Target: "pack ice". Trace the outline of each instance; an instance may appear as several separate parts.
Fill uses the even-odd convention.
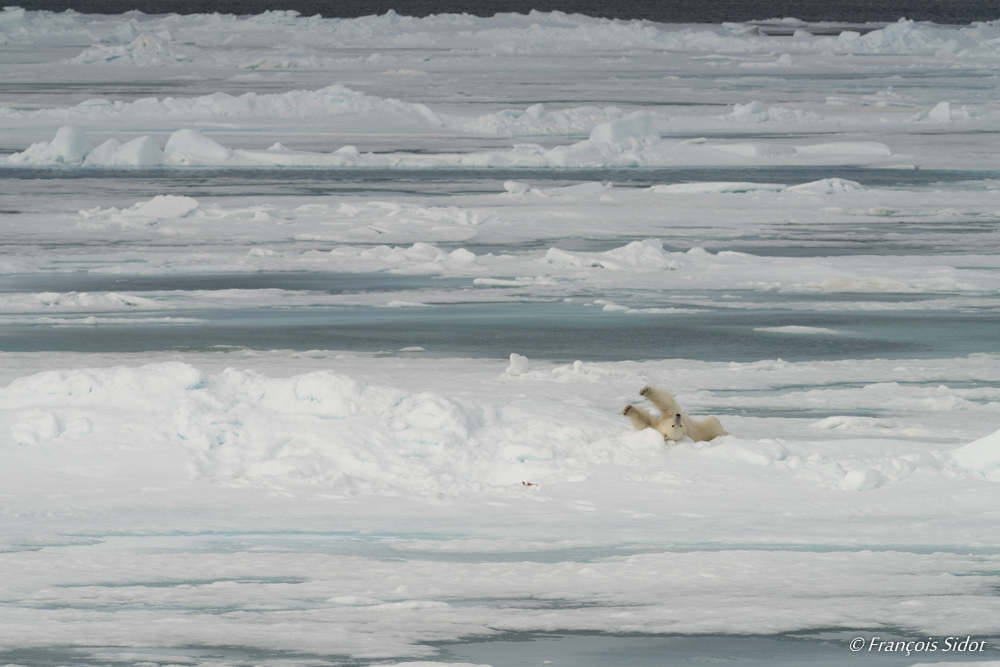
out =
[[[827,649],[849,657],[852,638],[996,637],[1000,491],[1000,273],[996,133],[1000,112],[993,89],[1000,21],[953,26],[906,20],[883,24],[809,24],[789,18],[743,24],[671,25],[560,13],[325,18],[275,10],[255,16],[56,13],[9,7],[0,12],[0,186],[3,192],[0,275],[0,664],[394,665],[500,664],[506,651],[537,662],[629,665],[629,641],[661,649],[680,637],[698,637],[700,660],[742,658],[765,641],[776,664],[804,664]],[[718,418],[730,436],[672,445],[620,415],[648,383],[670,391],[688,415]],[[953,659],[922,654],[911,663]]]

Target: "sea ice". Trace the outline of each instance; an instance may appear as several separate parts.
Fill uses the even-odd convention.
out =
[[[951,456],[961,468],[971,473],[976,473],[991,479],[996,479],[998,470],[1000,466],[1000,430],[952,451]]]
[[[794,334],[805,334],[809,335],[822,334],[839,334],[840,332],[829,328],[788,325],[790,326],[767,327],[755,328],[754,331]]]
[[[830,36],[786,20],[793,37],[768,37],[755,24],[669,25],[550,13],[327,19],[278,10],[260,15],[89,15],[6,8],[0,15],[6,92],[0,109],[3,183],[0,403],[0,663],[328,663],[442,665],[441,644],[508,633],[763,634],[883,627],[902,633],[996,633],[997,541],[991,529],[1000,504],[1000,358],[996,344],[1000,227],[994,134],[1000,115],[988,78],[998,65],[996,22],[950,27],[906,20]],[[719,417],[730,437],[669,445],[652,430],[635,431],[620,413],[647,383],[671,390],[690,415]]]

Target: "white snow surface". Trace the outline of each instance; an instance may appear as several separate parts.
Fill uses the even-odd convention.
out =
[[[1000,469],[1000,354],[991,328],[1000,307],[1000,192],[994,136],[1000,115],[992,80],[1000,67],[1000,21],[957,27],[901,21],[833,36],[766,37],[751,24],[669,25],[551,13],[326,19],[277,10],[257,16],[56,13],[9,8],[0,13],[0,189],[2,201],[0,276],[0,664],[318,664],[442,665],[441,643],[519,633],[747,635],[883,630],[909,636],[998,636]],[[621,413],[647,383],[669,390],[693,417],[717,416],[731,436],[668,445],[652,430],[635,431]],[[381,350],[337,333],[356,319],[400,335]],[[479,313],[492,318],[483,340],[450,349],[435,337],[458,332]],[[603,350],[572,336],[598,323],[612,331]],[[502,349],[485,338],[517,327],[528,310],[538,317]],[[528,349],[561,321],[550,359]],[[719,334],[706,358],[686,358],[679,349]],[[443,334],[424,327],[439,321],[459,322]],[[282,324],[297,336],[268,338]]]
[[[1000,470],[1000,431],[998,431],[954,450],[951,455],[959,467],[973,473],[977,473],[992,479],[996,479]]]
[[[19,147],[6,165],[78,163],[43,144],[65,125],[124,144],[146,134],[162,149],[170,133],[196,128],[234,153],[195,155],[183,164],[231,164],[244,166],[501,167],[669,166],[691,164],[863,164],[986,169],[996,161],[989,149],[969,137],[996,125],[1000,109],[974,80],[996,65],[1000,28],[994,22],[963,26],[936,26],[901,20],[861,35],[815,36],[803,31],[792,39],[761,36],[753,25],[683,26],[605,20],[557,12],[494,16],[441,15],[419,18],[390,15],[328,20],[279,11],[252,17],[210,15],[101,17],[10,9],[4,11],[2,38],[14,49],[29,44],[35,60],[7,72],[11,82],[45,82],[72,70],[82,92],[27,101],[0,99],[3,145]],[[99,93],[101,80],[128,80],[132,71],[170,86],[171,95],[110,99]],[[458,154],[426,149],[429,141],[453,137],[548,137],[543,146],[484,145],[480,140]],[[375,143],[350,160],[336,150],[355,145],[358,137],[394,136],[390,152]],[[248,122],[290,148],[268,156],[256,142]],[[541,93],[538,101],[513,107],[503,101],[524,84]],[[755,79],[769,77],[753,98],[719,78]],[[107,147],[91,164],[143,166],[154,162],[111,158]],[[849,134],[834,141],[801,142],[794,134]],[[617,86],[628,86],[639,107],[618,104]],[[907,85],[912,75],[936,77],[933,86]],[[867,76],[874,84],[860,91],[845,82]],[[623,129],[638,112],[644,120],[642,129]],[[791,74],[806,87],[788,86],[780,77]],[[940,150],[945,140],[960,141],[963,149]],[[916,125],[935,129],[913,141]],[[646,66],[668,75],[643,78]],[[744,138],[757,133],[772,137],[765,141]]]
[[[46,646],[57,621],[62,642],[164,646],[234,643],[248,647],[345,654],[360,658],[434,655],[421,640],[512,631],[565,630],[662,633],[781,632],[814,627],[862,627],[881,622],[928,632],[991,632],[992,598],[976,594],[996,556],[871,551],[884,543],[936,544],[958,538],[973,546],[995,543],[978,526],[997,505],[995,485],[980,475],[996,466],[996,435],[963,446],[997,416],[997,402],[969,403],[970,390],[910,390],[912,381],[966,381],[996,374],[996,360],[867,363],[863,375],[884,382],[844,389],[841,380],[861,378],[851,362],[729,364],[680,361],[556,364],[518,359],[518,376],[497,360],[383,358],[276,352],[188,356],[141,365],[80,367],[81,355],[49,357],[67,368],[20,376],[0,391],[0,409],[9,430],[3,484],[21,491],[9,499],[4,561],[7,599],[2,627],[5,645]],[[712,410],[736,436],[666,447],[657,433],[625,430],[616,411],[646,382],[668,383],[694,414]],[[885,404],[894,418],[868,422],[829,418],[818,432],[810,419],[739,417],[757,399],[774,406],[813,402],[835,412]],[[251,630],[208,607],[252,605],[265,597],[283,610],[280,621],[258,611]],[[517,551],[516,562],[421,560],[419,553],[502,554]],[[463,598],[559,601],[559,611],[462,603]],[[165,632],[167,617],[149,607],[187,608],[200,622]],[[812,554],[801,571],[802,551],[782,551],[782,545],[841,545],[847,533],[850,550]],[[376,540],[365,548],[406,560],[385,563],[343,550],[359,539]],[[37,362],[34,355],[6,355],[8,377]],[[745,544],[744,549],[703,552],[695,544]],[[27,598],[73,611],[55,618]],[[88,612],[88,606],[120,604],[132,600],[121,612]],[[567,550],[557,563],[522,554]],[[291,521],[306,533],[290,542],[280,536]],[[90,537],[111,521],[125,536]],[[256,551],[230,551],[230,540],[257,545]],[[809,376],[813,390],[781,389]],[[375,524],[388,536],[363,538],[364,527]],[[355,539],[322,535],[331,523]],[[691,544],[695,552],[663,550],[662,544]],[[917,595],[936,600],[934,605],[906,606]],[[606,555],[575,562],[573,550]],[[929,417],[931,399],[949,418]],[[734,399],[734,387],[759,388]],[[16,481],[26,475],[35,481],[29,489]]]

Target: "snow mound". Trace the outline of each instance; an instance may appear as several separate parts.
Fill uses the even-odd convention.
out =
[[[654,125],[652,117],[648,112],[636,112],[627,117],[599,125],[592,130],[589,138],[590,142],[636,147],[655,144],[660,141],[660,136]]]
[[[40,410],[32,410],[31,412],[21,415],[19,420],[11,425],[9,431],[11,437],[18,446],[36,446],[56,438],[60,433],[59,423],[54,415],[48,412]]]
[[[173,166],[224,165],[238,167],[355,167],[393,169],[458,168],[462,169],[529,168],[639,167],[691,165],[744,164],[747,159],[776,164],[795,164],[803,157],[837,162],[849,157],[868,163],[889,154],[888,148],[875,142],[843,142],[804,147],[802,153],[793,145],[754,143],[711,145],[661,141],[648,113],[640,112],[626,118],[601,125],[593,130],[591,139],[547,149],[537,144],[515,144],[511,150],[474,153],[360,153],[355,146],[344,146],[332,153],[290,150],[277,143],[267,149],[229,149],[191,129],[175,131],[168,142],[166,157],[148,135],[122,145],[114,138],[91,150],[83,161],[83,166],[123,166],[144,167],[168,164]],[[76,158],[87,147],[83,142],[64,133],[57,148],[43,141],[6,158],[7,164],[70,164],[62,154]],[[780,184],[736,184],[712,185],[718,191],[780,190]],[[365,112],[359,107],[351,107],[366,123],[386,121],[377,111]],[[426,124],[434,124],[436,117],[424,107],[425,114],[411,104]],[[523,193],[521,186],[511,180],[512,193]],[[298,119],[305,112],[300,109],[287,116]],[[154,98],[148,103],[154,106],[162,104]]]
[[[108,140],[90,152],[83,164],[87,166],[111,166],[150,167],[161,166],[165,163],[163,153],[150,136],[142,136],[123,144],[114,139]]]
[[[669,258],[667,253],[663,251],[661,239],[648,239],[643,241],[632,242],[622,247],[603,252],[592,253],[582,252],[570,252],[552,247],[546,252],[545,261],[559,268],[580,268],[584,269],[595,268],[619,271],[626,269],[644,271],[678,270],[679,266],[678,262]]]
[[[793,325],[787,326],[754,328],[754,331],[793,334],[801,334],[812,335],[819,334],[836,335],[842,333],[832,329],[818,327],[814,327]]]
[[[967,472],[993,480],[1000,481],[1000,430],[973,442],[950,451],[950,455],[957,466]]]
[[[946,101],[941,101],[930,110],[918,112],[911,120],[918,121],[927,121],[935,123],[950,123],[954,121],[968,120],[973,117],[972,113],[965,107],[958,109],[953,109],[950,103]]]
[[[13,154],[7,158],[8,164],[23,164],[91,166],[118,166],[147,167],[164,165],[163,153],[150,136],[139,137],[124,144],[112,139],[94,148],[83,132],[74,127],[64,126],[58,130],[52,142],[41,142],[33,144],[23,152]]]
[[[839,125],[843,122],[835,116],[822,115],[812,111],[807,111],[776,106],[766,107],[759,101],[754,101],[747,104],[735,104],[733,112],[721,117],[725,122],[747,124],[778,123],[798,123]],[[754,64],[757,65],[768,65],[772,66],[780,63]],[[742,63],[741,66],[748,66],[752,63]]]
[[[197,209],[199,205],[198,201],[190,197],[171,195],[158,195],[149,201],[137,203],[133,206],[120,212],[125,217],[164,218],[180,218],[188,215]]]
[[[92,99],[68,108],[44,109],[27,112],[3,108],[3,115],[16,117],[85,119],[96,120],[137,117],[174,118],[190,121],[217,118],[296,118],[329,119],[348,117],[372,118],[379,115],[379,122],[401,122],[421,125],[442,126],[444,122],[425,105],[366,95],[341,85],[333,85],[317,90],[294,90],[283,93],[260,94],[251,92],[236,96],[221,92],[195,97],[144,98],[129,102]],[[118,49],[123,47],[105,47],[101,49]]]
[[[812,425],[813,427],[828,430],[857,430],[880,429],[894,429],[900,426],[897,421],[869,417],[847,416],[830,416]]]
[[[198,56],[199,50],[195,47],[172,44],[169,34],[164,33],[158,34],[142,33],[126,45],[94,45],[70,60],[71,64],[85,65],[114,63],[114,64],[146,67],[172,65],[191,62]]]
[[[26,15],[26,10],[20,7],[14,6],[3,7],[3,11],[0,14],[0,32],[13,31],[17,29],[29,26],[30,22]]]
[[[164,147],[164,155],[167,162],[173,164],[210,164],[226,162],[233,156],[231,150],[204,136],[200,131],[193,129],[182,129],[172,134]]]
[[[594,107],[579,107],[552,111],[546,110],[543,104],[535,104],[524,110],[509,110],[469,118],[442,114],[440,116],[445,127],[472,133],[521,137],[555,135],[577,135],[590,133],[595,127],[621,119],[623,115],[621,110],[615,107],[601,109]]]
[[[112,158],[112,164],[117,165],[143,167],[162,165],[164,161],[162,152],[151,137],[143,136],[121,145],[115,152]]]
[[[679,267],[676,262],[668,259],[660,239],[647,239],[645,240],[632,242],[620,248],[616,248],[603,253],[608,259],[623,266],[659,270],[675,270]]]
[[[729,115],[729,117],[742,118],[762,113],[765,109],[763,103],[758,100],[755,100],[746,104],[735,104],[734,109]]]
[[[786,191],[807,194],[819,194],[824,195],[829,194],[852,193],[862,192],[866,189],[858,182],[837,178],[830,178],[788,187]]]
[[[979,44],[968,30],[958,31],[923,25],[917,25],[911,20],[901,19],[896,23],[868,33],[862,36],[841,34],[837,41],[838,47],[855,52],[909,54],[923,54],[945,56],[953,56],[964,49],[982,47],[986,47],[986,43]]]
[[[871,490],[880,487],[886,480],[879,471],[869,467],[861,469],[848,471],[843,478],[839,485],[842,490],[853,491],[862,491]]]
[[[516,353],[511,353],[510,358],[510,363],[504,374],[514,377],[520,376],[528,372],[529,366],[529,361],[527,357]]]
[[[789,453],[785,447],[779,443],[770,441],[746,442],[735,442],[731,436],[724,436],[712,441],[713,446],[700,450],[707,457],[762,466],[767,466],[787,458]]]
[[[151,309],[162,307],[160,303],[148,298],[111,292],[105,293],[69,292],[65,293],[49,292],[9,294],[0,297],[0,312],[22,312],[59,310],[66,311],[121,310],[140,308]]]
[[[360,267],[383,270],[388,266],[392,272],[410,274],[439,274],[447,272],[461,274],[475,269],[478,257],[474,253],[464,248],[458,248],[448,253],[432,244],[417,242],[408,248],[404,247],[383,245],[365,249],[352,246],[341,246],[321,255],[325,259],[339,264],[346,259],[356,261]]]
[[[69,164],[81,163],[94,147],[82,131],[75,127],[65,125],[58,130],[50,145],[53,150],[58,154],[60,161]]]
[[[59,129],[51,142],[41,142],[33,144],[23,152],[15,153],[8,158],[8,164],[55,164],[78,165],[83,163],[85,158],[92,152],[93,146],[81,130],[72,126],[64,126]]]
[[[950,107],[950,103],[943,101],[938,103],[935,107],[928,112],[928,118],[938,121],[950,121],[952,116]]]
[[[576,476],[581,465],[605,460],[622,447],[618,440],[606,438],[605,412],[543,401],[516,400],[499,405],[430,391],[412,392],[396,387],[363,383],[328,369],[286,378],[272,378],[256,372],[230,369],[212,375],[179,361],[136,367],[95,368],[45,372],[18,379],[0,390],[0,404],[12,440],[21,446],[44,447],[74,442],[74,451],[87,458],[118,452],[116,458],[144,459],[154,453],[185,461],[187,474],[226,486],[270,485],[276,482],[322,484],[344,492],[390,493],[402,487],[422,494],[476,492],[491,486],[520,484],[522,479],[558,480]],[[636,466],[649,452],[615,455],[616,461]],[[90,422],[85,430],[69,425],[83,413]],[[144,437],[137,439],[124,425],[140,425]],[[559,405],[558,418],[553,419],[553,405]]]

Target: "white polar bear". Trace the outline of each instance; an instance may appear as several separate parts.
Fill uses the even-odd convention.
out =
[[[628,404],[622,412],[631,422],[637,430],[652,428],[661,433],[665,440],[676,442],[687,436],[696,442],[711,440],[722,435],[729,435],[716,417],[708,417],[698,422],[685,415],[672,395],[651,385],[646,385],[639,393],[646,398],[661,411],[660,417],[653,417],[647,410]]]

